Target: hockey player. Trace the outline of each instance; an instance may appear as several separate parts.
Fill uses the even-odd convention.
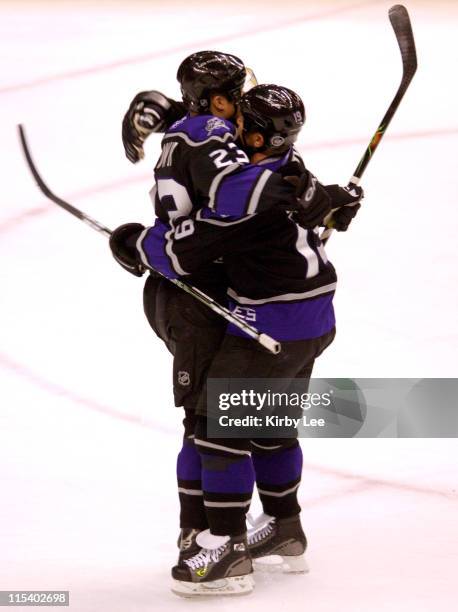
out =
[[[199,268],[206,262],[223,255],[230,282],[233,307],[240,314],[250,305],[251,317],[255,316],[257,327],[283,340],[284,351],[280,357],[271,357],[244,338],[234,337],[231,328],[210,370],[210,377],[310,377],[314,359],[332,340],[334,332],[332,297],[335,284],[335,271],[327,260],[316,233],[300,227],[282,210],[269,211],[249,218],[245,202],[233,198],[216,206],[206,207],[191,219],[175,220],[175,229],[167,237],[166,257],[157,247],[154,235],[157,230],[147,231],[142,242],[143,255],[156,267],[163,267],[166,258],[175,269],[171,275]],[[281,551],[292,570],[303,568],[301,555],[305,548],[305,539],[298,517],[297,489],[299,485],[302,458],[296,439],[253,441],[253,463],[249,457],[250,449],[246,440],[209,440],[206,435],[205,419],[201,419],[196,431],[196,439],[203,461],[204,501],[212,532],[199,535],[198,542],[205,549],[174,570],[178,591],[191,593],[199,590],[200,581],[210,589],[215,579],[231,577],[228,567],[234,564],[239,572],[248,571],[247,555],[243,553],[246,509],[251,497],[254,464],[263,507],[271,519],[250,537],[250,549],[254,557]],[[244,142],[263,168],[308,177],[311,190],[321,188],[305,170],[291,147],[305,119],[303,104],[293,91],[273,86],[259,86],[243,97],[242,108],[245,123]],[[336,186],[328,189],[334,196],[333,206],[343,206],[336,214],[336,225],[344,230],[357,207],[344,207],[358,199]],[[222,472],[221,463],[216,480],[210,465],[217,460],[233,467]],[[318,223],[299,213],[299,221],[309,228]],[[237,479],[244,482],[246,490],[237,492]],[[201,399],[200,412],[205,416],[204,395]],[[243,588],[243,573],[237,577],[239,588]]]

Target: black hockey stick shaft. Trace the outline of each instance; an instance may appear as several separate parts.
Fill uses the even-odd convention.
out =
[[[53,202],[97,231],[109,237],[111,235],[111,231],[105,226],[70,204],[53,193],[45,183],[38,172],[31,156],[25,134],[25,129],[23,125],[19,123],[18,128],[19,136],[24,154],[26,158],[27,164],[40,190]]]
[[[409,15],[407,9],[402,5],[395,5],[389,9],[388,15],[398,43],[401,55],[403,68],[401,83],[393,99],[377,129],[370,141],[351,178],[348,185],[350,187],[358,185],[366,169],[382,139],[402,100],[412,80],[417,68],[417,58],[414,38]],[[321,239],[325,244],[333,231],[332,226],[328,226],[321,235]]]
[[[228,309],[200,290],[178,279],[166,279],[204,304],[226,320],[234,325],[243,331],[250,337],[258,342],[273,354],[278,354],[281,350],[281,344],[266,334],[261,332],[243,320],[238,318]],[[32,158],[25,133],[25,129],[23,125],[18,125],[19,136],[24,154],[29,168],[41,192],[53,202],[98,232],[108,237],[112,234],[111,230],[65,200],[54,194],[41,177]],[[152,267],[143,263],[148,269],[166,278],[168,278]]]

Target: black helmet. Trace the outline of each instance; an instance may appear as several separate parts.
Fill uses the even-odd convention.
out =
[[[244,94],[241,100],[240,108],[244,121],[244,132],[258,131],[264,135],[265,143],[263,150],[273,148],[284,149],[295,142],[300,131],[305,122],[305,109],[302,101],[298,94],[288,88],[271,84],[262,84],[254,87]]]
[[[188,109],[194,112],[203,112],[208,111],[210,104],[210,93],[219,93],[226,94],[230,100],[239,101],[246,76],[246,70],[244,64],[238,57],[226,53],[211,51],[201,51],[191,55],[184,60],[178,68],[177,79],[180,84],[184,102]]]

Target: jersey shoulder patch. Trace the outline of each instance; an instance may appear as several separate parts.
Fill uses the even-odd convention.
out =
[[[204,144],[210,140],[215,140],[225,142],[234,139],[236,129],[234,125],[225,119],[209,115],[200,115],[193,117],[187,116],[173,124],[166,133],[164,138],[180,138],[184,140],[189,144],[194,145]]]
[[[217,117],[212,117],[206,121],[204,129],[208,136],[214,133],[226,132],[230,129],[225,120],[221,118]]]

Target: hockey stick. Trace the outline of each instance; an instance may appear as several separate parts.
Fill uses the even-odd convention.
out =
[[[281,344],[266,334],[260,332],[255,328],[243,320],[237,317],[229,310],[200,290],[178,279],[167,279],[171,282],[204,304],[226,320],[234,325],[258,342],[273,354],[278,354],[281,350]],[[53,193],[42,179],[32,159],[25,133],[24,125],[18,125],[19,136],[24,154],[29,168],[39,188],[43,194],[56,204],[98,232],[108,237],[112,234],[111,230]],[[142,264],[150,270],[166,278],[167,277],[148,265]]]
[[[349,182],[348,187],[357,186],[374,153],[383,137],[403,98],[412,80],[417,68],[417,60],[415,44],[410,18],[406,8],[401,5],[395,5],[389,9],[389,18],[392,26],[400,49],[403,67],[402,79],[396,94],[364,153],[355,170]],[[332,224],[332,210],[325,221],[326,228],[322,233],[320,238],[325,245],[333,231]]]

